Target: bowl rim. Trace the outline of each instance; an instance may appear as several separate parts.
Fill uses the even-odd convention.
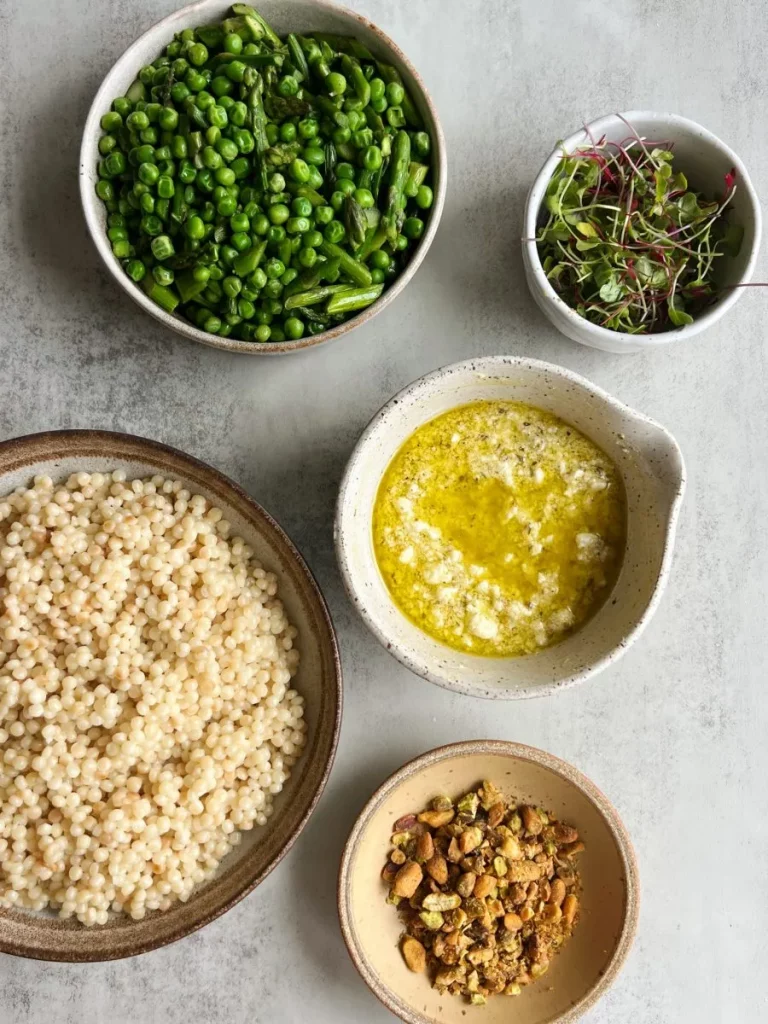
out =
[[[672,564],[679,514],[686,489],[687,477],[685,463],[679,445],[668,429],[651,418],[633,409],[584,377],[563,366],[523,356],[496,355],[473,358],[450,364],[427,373],[403,387],[376,412],[360,435],[347,464],[339,488],[334,521],[334,541],[337,561],[347,595],[367,626],[384,648],[413,673],[446,689],[469,696],[494,700],[512,700],[545,697],[578,684],[599,673],[621,657],[641,635],[655,613],[666,589]],[[488,371],[491,375],[495,368],[506,366],[523,368],[560,377],[637,422],[644,423],[664,438],[679,461],[679,481],[666,518],[664,545],[657,579],[649,602],[631,630],[612,649],[583,669],[555,681],[539,685],[527,683],[513,688],[508,686],[487,690],[462,680],[460,672],[453,677],[448,673],[433,670],[426,661],[380,629],[370,612],[348,555],[345,528],[353,476],[372,437],[404,400],[416,392],[430,390],[441,381],[469,370]]]
[[[732,148],[712,132],[693,120],[677,114],[644,110],[609,113],[585,124],[556,145],[536,176],[526,199],[522,244],[524,259],[543,300],[571,325],[588,334],[597,342],[627,343],[629,352],[642,348],[656,348],[687,339],[712,326],[741,298],[744,288],[736,287],[697,317],[693,323],[669,331],[653,334],[631,334],[602,327],[581,316],[564,301],[550,283],[543,270],[535,238],[539,213],[546,189],[564,150],[570,151],[583,144],[587,130],[598,137],[618,120],[624,120],[631,128],[633,121],[652,120],[671,129],[683,128],[699,135],[710,147],[720,150],[736,170],[738,184],[748,199],[751,218],[754,224],[754,236],[748,260],[737,284],[742,285],[750,281],[758,258],[762,234],[762,212],[759,198],[744,163]]]
[[[207,463],[172,446],[135,434],[97,429],[61,429],[28,434],[0,442],[0,456],[20,448],[18,462],[0,475],[0,482],[7,473],[24,467],[33,455],[44,456],[37,449],[48,442],[65,442],[75,436],[80,439],[91,439],[97,444],[106,440],[137,444],[146,451],[149,459],[154,454],[169,455],[206,475],[224,490],[231,492],[249,508],[255,520],[264,522],[281,540],[312,594],[326,630],[333,669],[333,678],[336,703],[329,754],[306,809],[285,843],[259,873],[220,906],[189,923],[183,923],[166,936],[146,941],[128,951],[110,955],[107,950],[103,956],[79,955],[75,949],[69,954],[53,953],[42,954],[37,948],[7,941],[0,934],[0,953],[41,961],[69,963],[99,962],[126,959],[167,946],[197,931],[226,913],[261,884],[292,848],[309,821],[325,788],[334,764],[339,742],[343,708],[343,674],[337,635],[326,600],[316,579],[300,552],[277,521],[237,483]],[[0,909],[0,922],[4,915]]]
[[[303,0],[318,8],[336,13],[376,34],[383,45],[391,51],[395,60],[409,72],[434,123],[433,162],[436,179],[433,203],[423,236],[404,270],[373,304],[342,324],[320,334],[290,341],[262,343],[223,338],[204,332],[192,324],[161,309],[125,274],[112,253],[97,213],[102,204],[95,195],[89,181],[89,173],[92,169],[88,154],[91,140],[100,132],[100,118],[113,99],[107,86],[117,66],[127,65],[146,40],[180,18],[202,16],[206,8],[220,0],[197,0],[174,11],[153,24],[123,51],[105,75],[90,106],[84,125],[79,154],[79,188],[81,204],[89,235],[108,272],[130,298],[153,318],[189,340],[224,351],[253,355],[285,355],[313,348],[334,340],[364,324],[385,308],[403,291],[423,262],[435,238],[445,205],[448,169],[445,136],[434,101],[419,72],[397,44],[370,19],[344,6],[324,0]]]
[[[441,745],[410,760],[390,775],[376,790],[360,812],[350,832],[341,858],[337,882],[337,907],[341,932],[349,955],[360,976],[377,999],[398,1018],[408,1024],[437,1024],[434,1020],[390,999],[386,986],[381,986],[358,946],[351,911],[351,867],[359,842],[372,817],[384,800],[405,780],[430,766],[453,758],[476,754],[500,755],[534,763],[556,774],[585,794],[602,816],[616,844],[623,867],[626,893],[624,921],[621,933],[606,970],[580,1000],[549,1024],[572,1024],[599,1001],[615,981],[626,962],[638,929],[640,901],[640,883],[636,854],[629,834],[613,804],[590,779],[572,764],[540,748],[512,741],[488,739],[476,739]]]

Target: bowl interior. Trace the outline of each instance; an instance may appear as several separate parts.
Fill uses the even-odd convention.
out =
[[[578,829],[587,847],[578,860],[582,876],[581,917],[573,936],[554,959],[543,983],[526,988],[518,998],[494,997],[481,1009],[484,1022],[497,1024],[513,1019],[519,1024],[546,1024],[574,1020],[610,985],[632,941],[637,917],[637,882],[630,843],[613,809],[594,786],[570,766],[542,752],[513,744],[476,742],[432,752],[398,772],[368,804],[352,833],[341,874],[340,911],[350,952],[365,980],[393,1012],[412,1024],[464,1024],[471,1009],[459,996],[441,995],[431,988],[426,976],[412,974],[404,964],[397,944],[403,929],[395,909],[384,902],[388,891],[380,876],[386,859],[393,822],[401,815],[423,809],[431,798],[444,793],[454,798],[488,777],[509,797],[539,805]]]
[[[351,597],[378,638],[414,671],[447,687],[475,695],[508,698],[543,695],[556,685],[576,681],[602,666],[622,649],[644,618],[657,593],[669,547],[675,504],[681,491],[683,470],[679,450],[665,430],[597,392],[581,379],[543,363],[502,357],[459,364],[423,378],[391,402],[374,420],[354,452],[342,487],[337,524],[337,540],[342,568]],[[565,641],[532,655],[518,658],[486,658],[455,651],[430,638],[400,612],[393,602],[378,568],[372,543],[371,516],[379,483],[390,461],[402,444],[420,425],[454,406],[482,399],[519,400],[553,412],[596,442],[615,461],[624,479],[628,508],[627,544],[622,568],[613,592],[595,616]]]
[[[158,474],[182,480],[186,487],[216,503],[263,564],[279,576],[279,591],[291,622],[298,628],[301,663],[294,684],[305,698],[305,714],[308,725],[308,742],[284,789],[275,802],[275,812],[265,826],[252,829],[222,863],[217,877],[197,890],[187,904],[177,903],[168,912],[151,914],[139,922],[118,914],[104,927],[86,928],[74,921],[62,921],[51,914],[0,910],[0,950],[43,959],[102,960],[131,955],[168,943],[217,917],[263,879],[298,835],[321,792],[332,763],[340,725],[341,679],[333,628],[320,591],[298,553],[276,523],[241,490],[216,471],[175,450],[139,438],[102,432],[78,431],[37,435],[0,444],[0,494],[5,495],[16,487],[29,485],[33,476],[44,473],[63,481],[71,472],[124,470],[130,478]]]
[[[106,237],[106,209],[96,195],[98,142],[102,133],[99,122],[114,98],[123,94],[135,79],[140,68],[157,58],[176,32],[187,28],[220,21],[228,15],[231,4],[225,0],[200,0],[175,12],[145,32],[117,61],[104,80],[94,100],[85,125],[80,157],[81,196],[87,224],[97,249],[113,277],[142,308],[167,326],[193,340],[214,347],[251,354],[281,354],[314,346],[338,337],[378,312],[397,296],[413,275],[429,249],[437,229],[444,203],[446,170],[443,134],[434,108],[421,80],[402,51],[367,18],[322,0],[260,0],[258,9],[279,34],[319,31],[356,36],[379,58],[397,67],[433,141],[431,160],[435,198],[423,238],[402,273],[376,303],[353,318],[322,334],[280,343],[256,343],[220,338],[200,330],[182,317],[164,312],[125,274]]]

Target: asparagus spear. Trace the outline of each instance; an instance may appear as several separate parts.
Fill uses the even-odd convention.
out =
[[[373,281],[369,269],[336,244],[325,241],[320,245],[320,251],[330,259],[338,259],[341,272],[363,287],[369,287]]]
[[[326,307],[326,312],[330,315],[342,313],[347,313],[367,307],[379,298],[383,291],[383,283],[355,289],[346,289],[337,293],[330,298]]]
[[[401,130],[397,134],[394,141],[391,161],[389,169],[389,183],[385,211],[381,224],[386,227],[388,240],[394,245],[404,218],[403,213],[405,202],[404,188],[406,183],[410,164],[410,155],[411,147],[410,138],[407,132]]]

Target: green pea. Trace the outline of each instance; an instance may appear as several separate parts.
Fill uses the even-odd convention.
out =
[[[271,341],[276,342],[282,342],[286,340],[285,332],[278,326],[273,326],[271,329]]]
[[[238,302],[238,315],[245,320],[249,320],[253,318],[255,314],[255,307],[252,301],[242,298]]]
[[[252,220],[252,230],[256,235],[265,236],[270,229],[270,222],[266,215],[260,214]]]
[[[394,246],[397,251],[403,251],[408,248],[409,242],[408,237],[404,234],[398,235]]]
[[[273,258],[268,260],[265,269],[266,275],[268,279],[275,280],[281,277],[284,273],[286,269],[285,265],[280,259]]]
[[[323,166],[325,162],[325,150],[318,145],[306,147],[302,152],[302,157],[308,165],[317,167],[319,166]]]
[[[161,175],[157,183],[157,189],[159,197],[168,199],[173,197],[175,193],[175,186],[172,178],[166,175]]]
[[[269,341],[271,336],[271,328],[266,324],[259,324],[254,333],[255,340],[261,343],[265,343]]]
[[[290,218],[285,225],[289,234],[304,234],[310,230],[311,224],[308,218],[299,216]]]
[[[258,290],[262,289],[268,280],[266,272],[260,267],[252,272],[248,279],[249,283]]]
[[[286,183],[285,177],[281,173],[277,172],[269,177],[268,186],[270,191],[274,193],[281,193],[285,191]]]
[[[402,104],[405,97],[405,90],[401,84],[396,82],[389,82],[386,87],[386,97],[390,106],[399,106]]]
[[[218,98],[228,95],[234,88],[234,83],[230,78],[223,75],[218,75],[211,81],[210,88],[211,92]]]
[[[429,154],[431,147],[430,136],[425,132],[421,131],[416,133],[412,136],[412,146],[415,153],[419,157],[424,158]]]
[[[201,158],[204,166],[211,170],[214,170],[222,166],[223,159],[216,149],[211,146],[207,146],[202,150]]]
[[[373,142],[373,133],[370,129],[366,128],[353,132],[352,143],[357,149],[366,149],[372,146]]]
[[[234,132],[232,138],[240,153],[248,153],[252,152],[255,146],[255,141],[251,132],[247,129],[243,128]]]
[[[129,160],[131,164],[137,167],[142,163],[156,163],[155,152],[155,148],[150,145],[141,145],[130,150],[129,155]]]
[[[239,252],[243,252],[251,247],[251,242],[250,235],[245,232],[237,232],[231,236],[230,241],[232,246]]]
[[[337,244],[344,239],[346,232],[343,224],[337,220],[333,220],[324,228],[324,237],[328,243]]]
[[[216,105],[215,97],[209,92],[205,90],[199,92],[195,100],[195,104],[200,110],[204,112]]]
[[[230,219],[230,226],[233,232],[233,233],[244,232],[248,232],[250,229],[250,221],[248,217],[245,213],[241,212],[233,215]]]
[[[296,96],[299,90],[299,84],[296,78],[292,75],[285,75],[279,80],[277,90],[280,96],[285,97],[291,97]]]
[[[337,179],[350,179],[354,180],[356,172],[354,166],[350,163],[346,162],[337,163],[336,174]]]
[[[174,103],[181,105],[187,97],[191,95],[191,91],[186,82],[178,81],[171,87],[170,96]]]
[[[108,112],[103,115],[100,122],[101,128],[106,132],[115,132],[122,126],[123,122],[122,116],[115,111]]]
[[[192,94],[198,94],[204,90],[207,83],[204,76],[192,68],[191,67],[185,76],[184,82]]]
[[[383,161],[382,152],[378,146],[374,145],[367,148],[363,154],[363,165],[367,170],[374,171],[378,170],[381,166]]]
[[[275,225],[270,227],[267,233],[267,239],[269,244],[273,246],[279,246],[285,239],[287,234],[285,228],[279,225]]]
[[[202,326],[204,331],[208,333],[217,334],[220,332],[222,326],[222,322],[216,315],[210,314],[205,320]]]
[[[266,127],[267,142],[272,146],[276,144],[279,139],[280,132],[278,126],[271,122],[269,122]]]
[[[279,132],[281,142],[290,143],[296,140],[297,136],[297,126],[292,122],[288,121],[283,123],[280,127]]]
[[[413,240],[419,239],[423,234],[425,225],[423,220],[417,217],[409,217],[404,222],[402,231],[406,238]]]
[[[125,259],[132,255],[133,248],[128,240],[118,240],[112,244],[112,251],[116,258],[121,259]]]
[[[336,190],[345,196],[352,195],[356,190],[354,179],[344,178],[336,181]]]
[[[310,174],[306,184],[311,188],[318,191],[324,186],[324,180],[317,167],[311,164],[309,168]]]
[[[161,264],[157,264],[152,270],[153,277],[157,284],[163,287],[168,287],[174,282],[175,276],[174,270]]]
[[[431,208],[434,198],[432,189],[426,185],[421,185],[418,190],[415,199],[418,206],[424,210]]]
[[[354,193],[354,198],[363,209],[370,209],[375,205],[375,201],[372,192],[365,188],[357,188]]]
[[[223,45],[224,51],[234,55],[238,55],[242,52],[243,46],[243,41],[240,35],[236,33],[228,33],[224,36]]]
[[[141,163],[138,169],[138,176],[141,181],[148,186],[152,186],[156,184],[160,176],[160,172],[157,166],[152,163]],[[110,156],[115,156],[118,154],[113,154]]]
[[[126,239],[128,238],[128,233],[124,227],[111,227],[107,232],[108,239],[113,242]]]
[[[330,205],[333,212],[337,212],[343,207],[346,196],[344,192],[336,190],[331,194]],[[334,218],[324,215],[322,222],[318,216],[318,211],[323,208],[319,207],[316,211],[316,218],[319,223],[325,224],[329,223]]]
[[[238,158],[239,152],[238,147],[234,141],[230,139],[222,137],[214,144],[217,151],[227,163],[231,163]]]
[[[239,251],[231,245],[222,245],[220,252],[221,259],[226,265],[231,266],[238,257],[239,255]]]
[[[313,208],[312,204],[309,199],[302,196],[298,196],[293,201],[291,205],[292,212],[294,216],[308,218],[312,216]]]
[[[298,257],[301,266],[307,269],[311,268],[316,264],[318,257],[316,249],[312,247],[306,247],[300,250]]]
[[[135,110],[126,118],[126,123],[129,128],[136,131],[141,131],[149,127],[149,119],[146,113],[140,110]]]
[[[384,249],[373,250],[369,259],[369,263],[372,268],[378,269],[383,271],[389,268],[392,261],[388,253]]]
[[[387,108],[387,103],[386,98],[382,96],[382,97],[376,99],[372,99],[370,105],[372,110],[379,115],[385,112]]]
[[[232,275],[224,278],[222,282],[222,288],[225,294],[226,295],[231,298],[238,296],[242,288],[242,281],[236,276]]]
[[[319,134],[319,125],[318,121],[312,118],[308,118],[300,121],[298,125],[298,132],[302,139],[307,140],[313,139]]]
[[[229,217],[234,213],[237,207],[237,201],[232,197],[226,194],[218,203],[217,208],[217,212],[220,216]]]
[[[210,107],[207,112],[207,117],[211,125],[222,129],[226,127],[228,123],[228,117],[226,109],[222,106],[217,104]]]
[[[315,219],[317,223],[323,226],[329,223],[333,218],[334,210],[332,206],[328,205],[322,205],[315,208],[314,213]]]
[[[205,234],[205,224],[201,217],[194,215],[187,219],[184,226],[186,234],[190,239],[202,239]]]
[[[111,203],[115,198],[115,187],[111,181],[102,178],[96,182],[96,196],[105,203]]]
[[[191,162],[186,161],[182,163],[179,172],[179,177],[183,184],[188,185],[195,181],[197,172],[194,166]]]
[[[126,162],[125,157],[122,152],[114,151],[107,156],[104,161],[105,169],[109,177],[115,177],[125,172],[126,168]]]
[[[118,97],[113,101],[112,105],[114,112],[118,113],[124,120],[132,110],[133,106],[132,102],[126,97]]]
[[[104,135],[99,139],[98,148],[100,154],[105,156],[115,149],[117,145],[117,141],[113,135]]]
[[[300,183],[306,183],[310,176],[309,166],[303,159],[297,158],[292,161],[290,168],[290,173],[294,180]]]
[[[161,234],[163,230],[163,225],[161,220],[156,215],[150,214],[143,217],[141,221],[141,228],[145,234],[153,237]]]
[[[338,96],[343,95],[347,87],[347,82],[345,77],[341,74],[337,72],[332,72],[325,77],[324,83],[327,90],[331,96]]]
[[[362,111],[365,105],[360,97],[347,95],[345,98],[343,106],[346,112],[357,111]]]
[[[228,111],[229,122],[236,127],[241,128],[245,125],[248,117],[248,110],[244,102],[237,100]]]
[[[323,240],[323,236],[321,232],[315,229],[312,229],[306,233],[303,237],[302,243],[304,247],[319,248],[322,244]]]
[[[172,155],[170,147],[166,144],[155,149],[154,158],[155,156],[154,162],[159,165],[168,161],[170,161]]]
[[[166,106],[161,109],[158,118],[158,122],[161,128],[165,131],[173,131],[178,127],[179,116],[177,111],[172,107]]]
[[[139,136],[142,142],[154,145],[158,143],[159,135],[157,129],[153,126],[152,126],[140,132]]]
[[[236,60],[228,63],[224,68],[224,72],[229,80],[234,83],[239,83],[243,82],[247,70],[247,66],[243,61]]]
[[[140,196],[140,209],[145,213],[155,213],[155,199],[151,192],[146,192]]]
[[[204,167],[197,172],[195,182],[196,180],[196,187],[202,191],[211,193],[215,186],[215,181],[212,172],[209,168]]]
[[[234,160],[230,165],[238,180],[245,177],[250,173],[251,167],[250,163],[246,158],[241,156]]]
[[[342,146],[347,144],[351,141],[352,132],[348,125],[344,127],[338,127],[333,131],[332,136],[333,141],[336,146]]]
[[[196,67],[200,67],[207,62],[209,56],[207,47],[203,44],[198,42],[191,44],[186,53],[187,60]]]
[[[290,210],[285,204],[281,203],[271,205],[268,212],[269,219],[273,225],[282,225],[290,218]]]
[[[215,172],[216,181],[223,186],[230,186],[234,184],[236,179],[234,171],[230,168],[226,167],[220,167]]]
[[[144,263],[139,259],[133,259],[128,262],[125,268],[126,272],[131,279],[138,283],[146,276],[147,269]]]

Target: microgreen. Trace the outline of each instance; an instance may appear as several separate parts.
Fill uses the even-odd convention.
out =
[[[543,269],[554,288],[577,313],[604,328],[633,334],[661,332],[688,324],[718,296],[715,269],[719,258],[738,254],[744,229],[727,221],[728,208],[736,190],[735,169],[725,175],[723,196],[709,200],[689,187],[685,174],[673,167],[672,143],[652,143],[634,134],[620,142],[609,142],[603,137],[572,153],[564,152],[546,190],[543,208],[548,218],[541,226],[536,239]]]

